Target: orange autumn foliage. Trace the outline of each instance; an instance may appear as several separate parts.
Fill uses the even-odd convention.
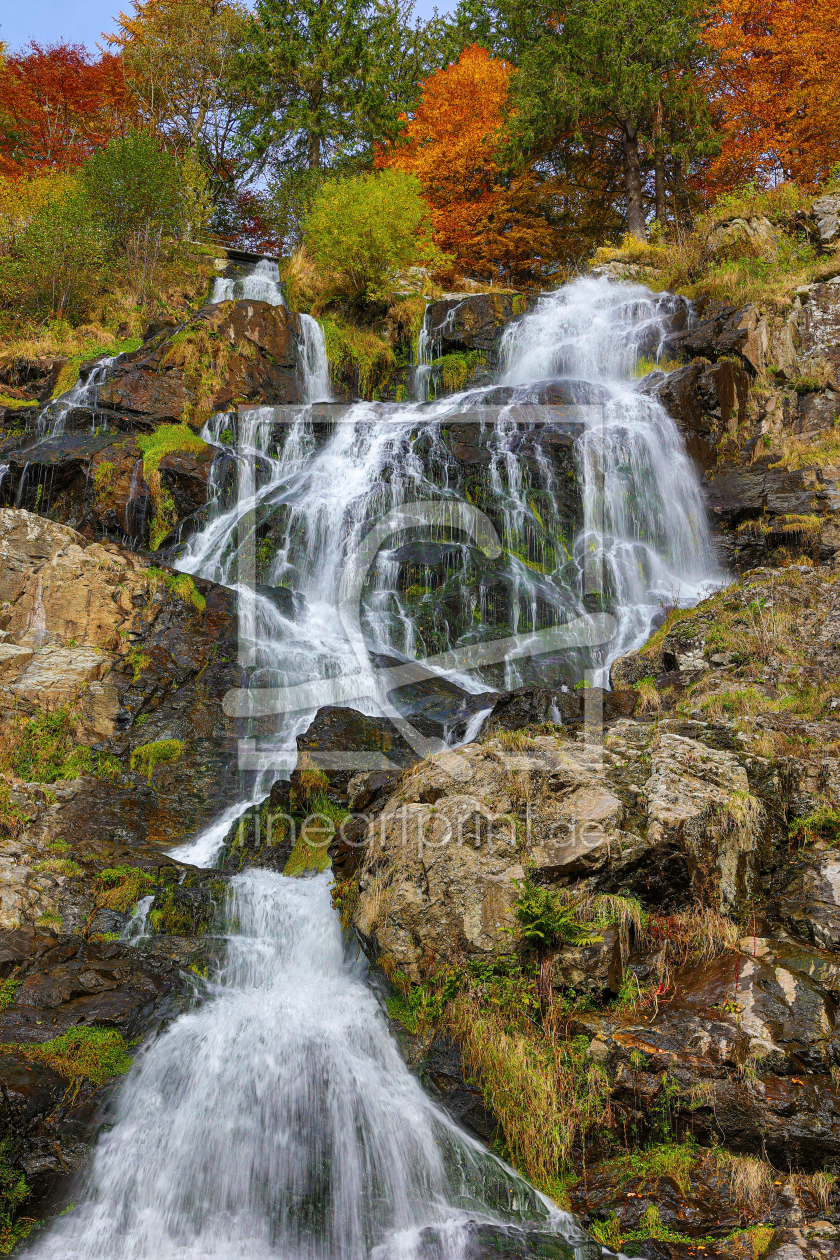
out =
[[[789,178],[803,184],[817,184],[827,176],[840,157],[840,26],[835,6],[822,0],[720,0],[704,38],[715,54],[709,91],[712,107],[717,111],[722,153],[712,162],[711,185],[719,190],[753,180],[766,184]]]
[[[455,271],[470,275],[518,281],[537,278],[555,269],[557,253],[556,232],[550,221],[552,186],[529,167],[510,174],[502,169],[497,156],[506,115],[512,67],[475,44],[466,48],[457,62],[424,80],[422,98],[400,141],[377,155],[377,164],[416,174],[430,208],[434,242],[452,258]]]
[[[28,175],[47,170],[67,170],[76,166],[115,135],[123,133],[134,116],[130,93],[124,80],[120,58],[107,52],[94,60],[83,46],[64,43],[45,46],[32,41],[20,54],[0,58],[0,128],[3,132],[0,147],[0,174],[13,176]]]

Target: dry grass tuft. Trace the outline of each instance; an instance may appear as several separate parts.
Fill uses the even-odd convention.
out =
[[[651,914],[643,931],[643,944],[649,948],[661,947],[658,969],[661,982],[668,984],[672,970],[688,964],[698,964],[718,958],[735,947],[739,936],[736,925],[723,914],[708,908],[700,908],[672,915]]]
[[[465,1062],[477,1078],[489,1107],[499,1119],[514,1162],[537,1186],[550,1187],[572,1163],[575,1146],[585,1146],[610,1120],[609,1081],[603,1068],[589,1057],[585,1037],[567,1041],[552,1037],[550,1027],[544,1038],[524,1016],[518,1025],[498,1013],[483,1010],[472,994],[455,999],[449,1007],[449,1026],[462,1051]]]
[[[732,836],[741,843],[754,839],[764,820],[766,812],[762,803],[749,792],[736,791],[731,794],[727,800],[717,807],[716,818],[724,834]]]
[[[758,1158],[747,1156],[738,1156],[727,1152],[721,1156],[722,1169],[729,1179],[732,1196],[738,1206],[756,1213],[763,1211],[769,1206],[774,1180],[776,1176],[775,1170],[766,1162]]]
[[[638,696],[638,711],[642,713],[659,713],[662,707],[662,696],[656,686],[653,676],[642,679],[633,686]]]

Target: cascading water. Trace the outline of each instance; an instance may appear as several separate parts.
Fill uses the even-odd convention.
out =
[[[238,925],[206,1002],[180,1018],[142,1052],[122,1090],[113,1126],[100,1140],[90,1178],[95,1192],[61,1221],[35,1253],[45,1260],[232,1260],[415,1260],[459,1260],[476,1223],[522,1221],[559,1236],[556,1257],[571,1256],[561,1243],[564,1234],[597,1256],[569,1217],[554,1210],[504,1165],[461,1132],[427,1096],[403,1063],[376,999],[354,963],[346,960],[339,926],[331,906],[328,875],[300,881],[256,870],[233,879],[225,917]]]
[[[38,436],[57,436],[63,432],[68,419],[74,411],[90,412],[92,429],[96,427],[97,398],[99,386],[104,382],[110,368],[117,360],[118,356],[101,358],[85,375],[80,377],[72,388],[48,403],[40,412],[37,423]]]
[[[579,440],[579,461],[583,491],[583,527],[576,541],[575,554],[582,572],[589,554],[601,556],[601,595],[620,623],[612,656],[642,644],[650,634],[651,620],[660,603],[695,603],[720,576],[707,525],[700,483],[677,427],[657,400],[638,392],[631,377],[639,358],[660,355],[666,320],[680,301],[671,295],[654,295],[641,285],[616,285],[586,278],[543,298],[529,318],[507,329],[502,345],[505,385],[530,385],[541,380],[570,378],[603,384],[609,393],[603,404],[586,408],[587,428]]]
[[[295,739],[322,704],[348,704],[369,714],[382,711],[376,668],[399,672],[406,658],[431,653],[464,695],[520,681],[525,663],[507,658],[491,666],[493,642],[530,641],[544,628],[583,617],[595,592],[619,627],[611,642],[583,657],[549,656],[544,668],[553,682],[599,667],[644,636],[661,599],[694,598],[717,577],[697,481],[676,428],[657,402],[637,393],[630,376],[639,355],[655,353],[668,315],[667,303],[644,290],[595,280],[579,282],[547,297],[506,336],[502,388],[472,391],[429,405],[357,404],[338,417],[332,410],[252,408],[212,419],[204,436],[226,450],[221,465],[237,474],[216,484],[208,524],[183,550],[178,567],[234,588],[239,593],[241,640],[252,695],[269,697],[260,728],[248,755],[254,772],[247,799],[258,801],[295,760]],[[301,881],[258,870],[234,877],[225,919],[231,925],[224,962],[203,1006],[177,1019],[141,1053],[121,1092],[115,1122],[99,1143],[83,1201],[33,1249],[41,1260],[179,1260],[240,1256],[263,1260],[460,1260],[478,1223],[539,1219],[539,1229],[579,1241],[576,1227],[458,1129],[424,1094],[401,1060],[379,1007],[356,964],[346,961],[325,875]],[[372,656],[362,660],[341,616],[347,566],[385,520],[382,545],[361,588],[360,625]],[[245,799],[178,854],[187,861],[210,866]],[[482,549],[456,525],[484,512],[497,542]],[[411,503],[442,503],[448,511],[429,518],[418,542]],[[469,711],[459,737],[475,737],[483,714]],[[313,362],[307,354],[307,397],[317,399]],[[592,555],[601,553],[598,582],[587,584]],[[274,697],[287,698],[266,726]]]
[[[323,331],[317,321],[308,314],[301,313],[299,317],[301,328],[301,357],[304,368],[306,399],[307,403],[329,401],[332,396],[328,361]]]
[[[241,300],[262,301],[275,306],[286,306],[277,262],[263,257],[252,268],[240,276],[231,278],[220,277],[215,279],[210,300],[213,304],[229,301]]]

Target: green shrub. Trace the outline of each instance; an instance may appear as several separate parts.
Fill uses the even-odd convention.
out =
[[[10,298],[26,312],[40,318],[68,319],[82,316],[99,285],[104,255],[104,237],[93,206],[84,189],[76,184],[35,211],[24,228],[15,236],[7,259],[3,261],[1,279],[6,298]]]
[[[147,572],[147,576],[150,582],[161,583],[175,596],[202,612],[206,610],[206,599],[197,589],[191,576],[187,574],[169,574],[153,566]],[[150,663],[149,658],[145,657],[146,664]]]
[[[183,162],[175,154],[164,149],[155,137],[146,132],[136,131],[114,139],[88,159],[82,170],[82,184],[96,212],[111,251],[125,258],[138,303],[144,303],[163,263],[171,256],[171,245],[190,230],[194,232],[207,217],[208,208],[205,185],[194,162]]]
[[[446,258],[431,242],[428,208],[421,195],[420,183],[415,176],[394,169],[347,178],[326,180],[314,195],[305,226],[306,247],[318,266],[332,275],[341,294],[359,301],[382,301],[388,296],[400,271],[414,265],[441,266]]]

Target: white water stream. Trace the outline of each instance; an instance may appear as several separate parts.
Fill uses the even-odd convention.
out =
[[[277,261],[262,258],[247,272],[241,276],[232,278],[219,277],[215,279],[210,301],[215,304],[226,301],[241,300],[263,301],[276,306],[286,306],[280,279]]]
[[[205,432],[236,464],[236,491],[218,484],[208,526],[181,553],[180,568],[236,588],[251,689],[293,688],[298,701],[253,741],[251,786],[241,802],[178,855],[198,865],[211,865],[233,820],[295,761],[295,737],[324,703],[344,703],[371,714],[382,708],[372,662],[360,659],[338,607],[349,556],[376,523],[406,513],[406,528],[386,538],[362,597],[361,623],[370,649],[397,661],[489,642],[501,633],[532,636],[543,626],[583,615],[593,589],[615,615],[619,630],[593,662],[597,669],[644,637],[661,600],[695,598],[717,578],[697,478],[673,423],[656,402],[638,394],[629,373],[668,315],[667,304],[640,288],[584,280],[545,298],[505,338],[505,381],[514,391],[501,407],[482,406],[482,390],[426,406],[361,403],[327,422],[305,407],[285,422],[272,407],[213,418]],[[102,1135],[80,1204],[32,1248],[39,1260],[456,1260],[469,1256],[470,1223],[542,1218],[541,1229],[579,1239],[571,1219],[557,1213],[452,1123],[408,1072],[357,962],[346,959],[325,876],[300,881],[252,870],[231,881],[226,957],[203,1005],[178,1019],[142,1051],[119,1096],[113,1127]],[[605,402],[574,413],[574,460],[582,485],[577,529],[561,538],[550,506],[565,492],[539,441],[526,462],[521,436],[541,433],[535,384],[564,377],[604,387]],[[435,590],[427,553],[411,553],[419,604],[400,581],[402,547],[411,547],[410,503],[435,501],[461,508],[478,497],[500,539],[493,588],[481,584],[476,548],[443,524],[426,530],[424,546],[444,548],[448,578]],[[460,426],[484,452],[481,478],[466,485],[472,463],[452,457],[451,435]],[[324,393],[321,342],[315,325],[305,330],[318,354],[306,355],[310,400]],[[450,672],[466,693],[487,689],[488,675],[464,667]],[[489,679],[516,685],[522,664],[507,660]],[[586,585],[592,556],[600,557],[597,583]],[[557,409],[547,409],[547,433],[558,434]]]

